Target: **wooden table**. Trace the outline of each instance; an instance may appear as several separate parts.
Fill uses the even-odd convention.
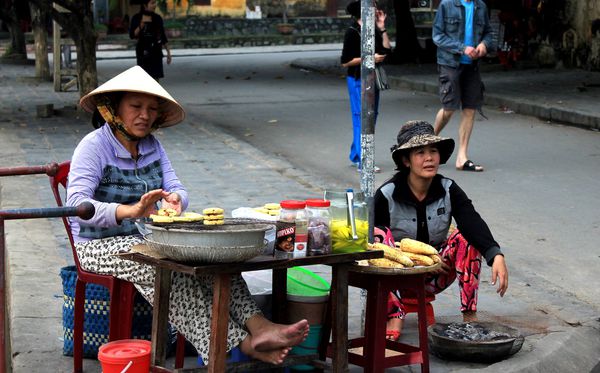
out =
[[[333,254],[293,259],[276,259],[271,256],[261,256],[242,263],[214,264],[189,264],[176,262],[168,259],[159,259],[137,252],[119,254],[120,257],[140,263],[154,266],[156,270],[152,333],[152,372],[171,372],[165,366],[166,350],[165,346],[171,285],[171,273],[174,271],[197,276],[202,275],[214,275],[212,314],[208,372],[222,373],[226,371],[226,347],[227,327],[229,316],[229,303],[231,275],[249,271],[273,269],[273,318],[275,322],[282,322],[286,303],[287,281],[287,268],[301,266],[323,264],[332,266],[332,281],[330,299],[333,337],[332,338],[332,372],[347,372],[348,368],[347,332],[348,318],[348,270],[356,260],[379,258],[383,256],[383,251],[365,251],[365,252],[345,254]],[[185,372],[192,372],[187,368]]]

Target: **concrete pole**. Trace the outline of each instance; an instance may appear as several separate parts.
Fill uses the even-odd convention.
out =
[[[362,167],[361,178],[361,189],[367,202],[368,210],[369,232],[369,242],[373,242],[373,236],[374,210],[373,206],[374,186],[374,143],[375,121],[375,62],[374,58],[375,48],[375,8],[372,0],[361,0],[361,17],[362,21],[361,34],[361,163]]]
[[[374,191],[374,141],[375,119],[375,63],[374,59],[375,47],[375,8],[372,0],[361,0],[361,18],[362,22],[361,33],[361,163],[362,169],[361,174],[361,189],[367,203],[369,232],[368,235],[369,242],[373,242],[374,214],[374,205],[373,201]],[[366,301],[367,293],[365,289],[361,289],[361,303],[362,307],[361,318],[361,331],[365,329],[366,305]]]

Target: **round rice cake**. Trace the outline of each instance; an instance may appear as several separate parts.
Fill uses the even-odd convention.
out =
[[[271,216],[279,216],[280,214],[280,210],[278,209],[276,210],[268,210],[268,214]]]
[[[278,203],[266,203],[264,206],[265,209],[270,210],[280,210],[281,208],[280,204]]]
[[[183,215],[179,216],[176,216],[172,217],[172,221],[175,222],[191,222],[192,220],[190,218],[186,217]]]
[[[204,223],[204,225],[222,225],[224,224],[224,220],[206,220],[205,218]]]
[[[209,207],[211,208],[206,208],[201,212],[205,215],[223,215],[224,211],[222,208],[214,207]]]
[[[182,215],[186,218],[190,220],[188,221],[200,221],[204,220],[204,215],[198,213],[192,212],[186,212]]]
[[[148,215],[153,222],[154,223],[171,223],[174,221],[173,217],[169,216],[167,216],[159,215],[155,214]]]
[[[218,215],[205,215],[204,218],[205,221],[211,221],[220,220],[224,220],[224,215],[222,214]]]

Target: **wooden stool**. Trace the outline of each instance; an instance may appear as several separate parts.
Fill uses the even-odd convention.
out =
[[[349,285],[367,290],[367,299],[364,336],[349,341],[348,363],[363,367],[366,373],[376,373],[383,372],[387,368],[404,365],[421,364],[421,372],[429,373],[429,361],[425,288],[425,280],[428,270],[392,270],[369,267],[353,266],[349,273]],[[405,289],[415,293],[416,309],[418,321],[419,342],[418,346],[392,341],[386,339],[387,309],[387,297],[389,292],[397,289]],[[324,333],[328,333],[330,326],[327,319],[324,325]],[[328,348],[326,353],[329,357],[332,351]],[[393,353],[386,354],[386,350]]]

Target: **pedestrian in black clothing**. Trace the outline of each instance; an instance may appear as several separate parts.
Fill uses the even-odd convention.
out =
[[[157,5],[156,0],[143,0],[141,4],[140,12],[132,16],[129,33],[131,39],[137,39],[136,54],[137,64],[143,68],[147,73],[157,80],[164,77],[162,61],[163,55],[163,47],[167,52],[167,64],[170,64],[172,60],[171,54],[167,38],[165,34],[163,20],[155,11]]]

